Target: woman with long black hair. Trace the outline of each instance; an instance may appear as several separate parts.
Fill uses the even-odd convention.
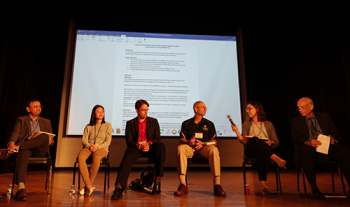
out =
[[[79,152],[78,157],[79,169],[85,183],[85,187],[80,190],[80,195],[91,195],[94,189],[92,186],[93,181],[96,176],[100,166],[101,159],[107,156],[112,137],[112,128],[111,123],[105,122],[104,115],[104,108],[100,105],[96,105],[93,109],[91,114],[90,123],[85,127],[84,132],[82,139],[83,149]],[[90,174],[87,168],[86,161],[92,153],[92,165],[91,163]]]

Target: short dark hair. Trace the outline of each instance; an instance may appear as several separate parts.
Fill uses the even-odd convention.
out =
[[[101,107],[104,111],[104,107],[100,105],[95,105],[92,110],[91,115],[90,121],[89,125],[92,126],[96,124],[96,120],[95,113],[97,109],[97,108]],[[103,117],[102,122],[103,123],[105,123],[105,117]]]
[[[142,99],[138,100],[137,100],[135,104],[135,109],[140,109],[141,106],[145,104],[149,107],[149,103],[145,100]]]
[[[32,98],[26,101],[26,107],[30,107],[30,103],[33,102],[37,102],[35,101],[41,102],[39,100],[35,98]]]
[[[262,105],[262,104],[256,101],[252,101],[247,104],[249,104],[253,106],[257,111],[258,119],[258,121],[266,121],[266,114]],[[250,120],[252,119],[251,117]]]

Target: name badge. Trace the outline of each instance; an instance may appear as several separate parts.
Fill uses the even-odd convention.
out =
[[[195,133],[195,138],[198,139],[203,139],[203,133]]]

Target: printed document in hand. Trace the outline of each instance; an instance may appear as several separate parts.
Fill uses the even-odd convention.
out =
[[[269,139],[269,138],[258,136],[248,136],[244,137],[246,138],[246,144],[252,137],[256,137],[265,141],[268,141]]]
[[[28,138],[30,139],[34,138],[42,134],[47,134],[49,137],[49,139],[53,139],[56,135],[48,132],[38,131],[40,132],[35,132],[35,133],[32,137]]]
[[[330,141],[330,137],[325,135],[319,134],[317,140],[321,142],[323,144],[319,146],[316,149],[317,152],[325,154],[328,154]]]

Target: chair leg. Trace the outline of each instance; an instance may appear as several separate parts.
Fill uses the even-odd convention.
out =
[[[13,198],[13,194],[15,182],[16,174],[14,170],[13,176],[12,185],[11,198]],[[16,165],[15,164],[15,166],[16,166]]]
[[[338,165],[338,170],[342,185],[343,191],[345,196],[347,196],[346,189],[344,183],[343,176],[339,167]]]
[[[279,171],[277,163],[275,166],[276,166],[275,174],[276,180],[277,191],[281,190],[279,188],[279,181],[278,176],[279,178]]]
[[[279,179],[279,185],[280,191],[280,195],[282,195],[282,187],[281,183],[280,172],[279,173],[279,177],[278,175]]]
[[[76,172],[76,168],[77,162],[74,163],[73,174],[73,181],[72,185],[75,185],[75,180]]]
[[[46,180],[45,186],[45,190],[48,190],[48,184],[50,169],[50,165],[47,166]]]
[[[80,190],[80,178],[81,180],[80,176],[81,178],[80,170],[77,170],[78,175],[77,180],[78,178],[78,190]],[[78,165],[79,167],[79,164]],[[88,170],[89,172],[89,169]]]
[[[81,175],[79,169],[78,171],[78,190],[80,190],[80,177]]]
[[[110,181],[110,169],[109,160],[108,162],[108,183],[107,184],[109,190],[110,187],[110,183],[109,185]]]
[[[300,194],[299,178],[299,169],[297,169],[296,173],[297,171],[297,190]]]
[[[280,191],[280,195],[282,195],[282,188],[281,184],[280,173],[279,167],[276,163],[276,177],[277,191],[279,190]]]
[[[246,196],[246,189],[245,191],[246,181],[246,174],[245,163],[244,160],[242,165],[243,167],[243,175],[244,187],[243,185],[244,189],[244,193]]]
[[[104,193],[106,193],[106,183],[107,169],[107,163],[105,163],[105,171],[104,175],[105,173],[104,180]]]
[[[51,185],[52,173],[52,163],[50,164],[49,177],[48,190],[48,194],[50,194]]]
[[[331,169],[332,183],[332,193],[335,194],[335,190],[334,177],[334,172],[332,164],[331,165]]]
[[[306,185],[305,182],[305,178],[304,173],[302,167],[301,169],[302,175],[304,190],[304,194],[307,195]]]

